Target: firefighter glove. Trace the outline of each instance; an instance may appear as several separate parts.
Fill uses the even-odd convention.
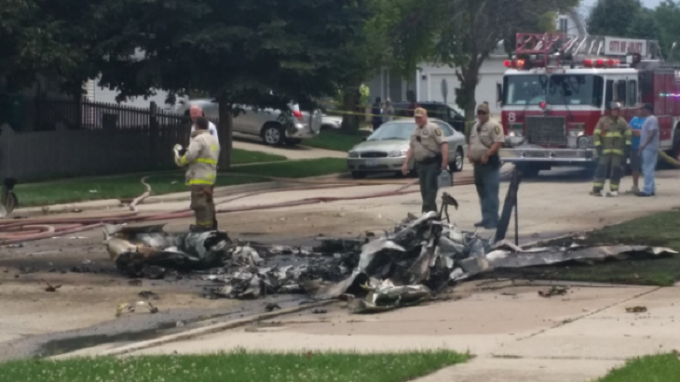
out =
[[[177,165],[181,167],[182,165],[181,159],[184,154],[186,150],[184,150],[182,146],[178,144],[176,144],[173,149],[174,155],[174,160]]]

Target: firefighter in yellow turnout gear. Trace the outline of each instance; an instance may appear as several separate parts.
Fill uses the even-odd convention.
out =
[[[216,138],[212,136],[208,129],[209,123],[206,118],[200,117],[195,122],[196,129],[191,135],[191,140],[186,152],[182,156],[176,146],[175,153],[175,163],[181,167],[188,166],[186,173],[186,184],[190,186],[191,192],[191,209],[195,212],[196,224],[190,227],[193,232],[216,230],[217,226],[215,207],[213,200],[213,192],[217,171],[217,165],[220,152],[220,145]]]
[[[608,172],[610,176],[610,191],[606,196],[618,196],[619,185],[622,174],[624,164],[628,156],[632,141],[632,132],[624,118],[620,116],[621,108],[621,104],[617,102],[613,102],[611,106],[611,115],[602,117],[599,121],[593,133],[593,141],[598,154],[598,164],[595,175],[591,195],[598,196],[602,196],[603,191]]]

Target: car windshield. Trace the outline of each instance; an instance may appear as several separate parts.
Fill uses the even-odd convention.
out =
[[[542,75],[512,75],[504,77],[504,105],[537,105],[544,101],[550,105],[586,105],[598,107],[602,105],[604,82],[603,77],[589,74],[555,74],[550,76]]]
[[[416,127],[415,122],[411,123],[402,123],[387,123],[379,127],[379,129],[377,130],[367,138],[367,141],[375,141],[398,140],[409,140],[411,135]]]
[[[602,76],[588,75],[565,75],[558,74],[550,76],[550,82],[547,94],[547,103],[555,105],[586,105],[598,107],[602,105],[604,83]]]
[[[538,105],[545,100],[545,90],[547,86],[548,77],[544,75],[509,75],[504,78],[504,105]]]

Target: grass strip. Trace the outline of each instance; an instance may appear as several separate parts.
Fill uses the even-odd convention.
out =
[[[0,373],[4,382],[38,381],[43,382],[89,382],[96,381],[119,382],[176,382],[199,381],[278,382],[346,382],[358,381],[385,382],[402,382],[426,375],[444,367],[466,361],[468,356],[444,350],[434,351],[375,354],[337,353],[255,353],[242,351],[205,355],[173,355],[114,358],[109,357],[91,358],[79,358],[59,361],[31,360],[11,362],[0,365]]]
[[[597,382],[667,382],[680,380],[680,360],[677,353],[668,354],[649,356],[635,359],[627,362],[625,366],[614,370]]]
[[[113,177],[83,178],[70,179],[57,182],[28,184],[20,184],[14,189],[21,207],[41,206],[77,202],[110,199],[127,199],[137,197],[146,190],[140,181],[143,176],[138,174]],[[300,161],[291,161],[247,166],[235,168],[230,172],[218,173],[216,187],[248,184],[267,181],[266,177],[299,178],[327,175],[346,171],[346,163],[343,159],[331,158],[324,158]],[[183,171],[156,174],[150,174],[147,180],[151,187],[154,195],[160,195],[188,191]]]
[[[346,152],[352,149],[356,145],[364,141],[365,138],[373,132],[365,130],[360,130],[353,132],[347,132],[327,129],[324,130],[318,135],[311,139],[303,141],[303,145],[311,147]]]

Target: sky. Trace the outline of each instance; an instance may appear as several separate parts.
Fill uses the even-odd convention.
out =
[[[645,6],[649,8],[653,8],[655,7],[663,1],[661,0],[640,0],[644,7]],[[582,6],[587,8],[592,6],[597,3],[597,0],[581,0],[581,4]]]

